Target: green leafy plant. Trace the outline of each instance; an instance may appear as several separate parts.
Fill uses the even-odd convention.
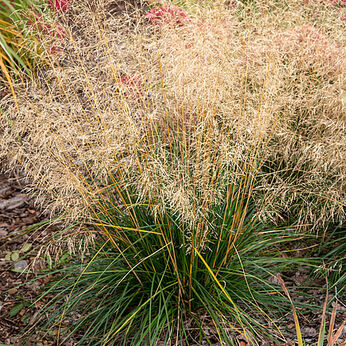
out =
[[[48,290],[55,295],[42,313],[49,311],[48,327],[53,328],[66,328],[65,319],[72,312],[78,312],[81,316],[73,327],[60,338],[62,342],[72,335],[79,332],[83,334],[78,344],[92,343],[96,345],[112,343],[131,344],[155,344],[160,341],[167,343],[172,339],[178,344],[207,341],[211,343],[216,340],[229,344],[236,344],[236,336],[240,335],[250,342],[266,334],[278,341],[285,339],[273,320],[289,308],[289,302],[282,293],[279,286],[272,283],[271,278],[292,264],[299,263],[309,264],[309,260],[282,257],[280,248],[297,239],[294,229],[276,229],[266,230],[259,220],[251,202],[245,208],[244,203],[248,196],[231,185],[224,190],[224,202],[212,207],[207,217],[193,227],[183,223],[175,213],[168,210],[164,213],[156,212],[152,201],[145,203],[136,203],[138,196],[125,185],[119,184],[120,175],[112,175],[105,193],[109,198],[100,199],[91,206],[94,216],[89,223],[105,240],[99,241],[86,263],[71,263],[62,270],[62,276]],[[267,326],[274,323],[272,330]]]
[[[9,82],[13,93],[10,73],[14,71],[16,76],[20,76],[24,73],[32,77],[35,68],[43,59],[40,55],[45,48],[40,36],[42,32],[51,34],[53,30],[51,22],[51,18],[50,11],[47,11],[49,3],[43,0],[37,0],[33,1],[25,0],[1,0],[0,4],[0,67],[3,77]],[[62,29],[58,26],[57,37],[62,36]]]
[[[22,70],[29,74],[31,74],[34,62],[34,55],[33,46],[31,41],[35,41],[34,37],[27,38],[25,31],[25,21],[29,20],[22,15],[25,13],[29,16],[32,11],[29,6],[29,1],[25,0],[17,0],[13,1],[3,0],[0,3],[0,40],[1,44],[0,53],[0,63],[2,72],[6,79],[10,81],[9,76],[9,68],[13,69],[16,71]]]
[[[332,289],[336,289],[339,293],[345,294],[344,290],[345,286],[346,278],[346,274],[343,269],[345,258],[344,254],[346,250],[346,238],[344,230],[344,225],[330,225],[330,230],[321,238],[320,245],[317,250],[318,257],[322,258],[324,263],[323,269],[327,271],[327,276],[329,284]]]

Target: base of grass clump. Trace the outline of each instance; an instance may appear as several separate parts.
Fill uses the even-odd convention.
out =
[[[101,236],[85,263],[78,260],[62,269],[62,276],[48,290],[54,297],[42,313],[50,312],[46,327],[59,329],[58,340],[62,342],[73,335],[80,335],[79,344],[90,344],[155,345],[159,343],[180,345],[209,343],[236,344],[238,336],[252,344],[260,343],[263,337],[269,338],[278,343],[283,343],[284,337],[275,322],[289,310],[289,302],[274,275],[288,270],[295,264],[308,264],[310,260],[283,257],[280,249],[296,239],[293,228],[265,230],[250,207],[245,214],[239,212],[239,202],[228,198],[210,211],[204,223],[199,225],[200,234],[190,225],[185,224],[173,213],[156,211],[148,204],[130,203],[136,196],[128,191],[114,197],[123,199],[124,205],[115,208],[111,201],[99,203],[99,213],[94,206],[95,217],[90,222]],[[69,328],[67,321],[70,314],[80,316],[77,323]],[[243,221],[241,225],[236,220],[239,215]]]

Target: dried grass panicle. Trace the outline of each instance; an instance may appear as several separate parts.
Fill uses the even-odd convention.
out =
[[[245,21],[240,21],[242,11],[204,11],[202,20],[189,14],[190,19],[180,26],[162,25],[153,27],[141,12],[130,15],[123,13],[100,20],[106,9],[100,2],[96,7],[72,9],[66,13],[66,26],[60,54],[51,56],[51,67],[43,71],[36,82],[17,85],[17,106],[9,96],[0,102],[8,118],[1,117],[0,155],[14,165],[22,164],[53,209],[69,211],[72,217],[84,216],[91,199],[103,196],[103,184],[115,170],[122,170],[127,184],[136,188],[140,197],[154,201],[161,208],[170,207],[185,220],[193,223],[207,212],[209,206],[221,199],[225,180],[239,185],[249,171],[259,181],[252,193],[255,199],[266,204],[262,216],[277,222],[285,213],[302,211],[298,222],[310,222],[318,226],[327,221],[341,220],[343,216],[341,204],[344,199],[343,183],[345,171],[344,129],[345,121],[342,115],[342,54],[339,24],[331,26],[335,9],[322,7],[327,19],[317,29],[306,23],[305,13],[310,10],[309,3],[297,8],[298,1],[292,1],[291,7],[264,12],[261,17],[256,12]],[[293,29],[288,27],[293,15],[297,24]],[[259,161],[263,166],[257,173]],[[8,117],[15,126],[9,126]]]

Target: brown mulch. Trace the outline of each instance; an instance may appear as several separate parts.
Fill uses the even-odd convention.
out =
[[[0,344],[11,345],[22,345],[24,338],[20,335],[25,327],[34,326],[39,310],[45,303],[44,299],[35,303],[44,285],[50,280],[50,276],[42,277],[42,272],[48,265],[46,257],[38,255],[39,246],[46,242],[52,232],[57,231],[56,226],[46,227],[37,227],[33,230],[29,227],[48,220],[47,216],[34,206],[34,198],[23,192],[24,186],[18,183],[18,180],[0,173]],[[52,340],[47,340],[35,332],[24,344],[29,345],[53,345]]]

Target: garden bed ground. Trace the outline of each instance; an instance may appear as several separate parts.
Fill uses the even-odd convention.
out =
[[[34,304],[45,284],[51,280],[51,276],[42,277],[42,270],[48,267],[46,256],[37,258],[37,249],[59,228],[55,226],[39,228],[35,231],[30,231],[30,227],[48,220],[48,216],[37,208],[34,204],[34,198],[24,192],[25,186],[13,177],[1,174],[0,179],[0,343],[8,345],[24,345],[21,333],[25,327],[33,329],[34,333],[25,344],[30,345],[53,345],[53,335],[42,336],[39,330],[35,330],[35,323],[37,319],[38,312],[49,298],[47,297]],[[22,272],[27,266],[29,273]]]

